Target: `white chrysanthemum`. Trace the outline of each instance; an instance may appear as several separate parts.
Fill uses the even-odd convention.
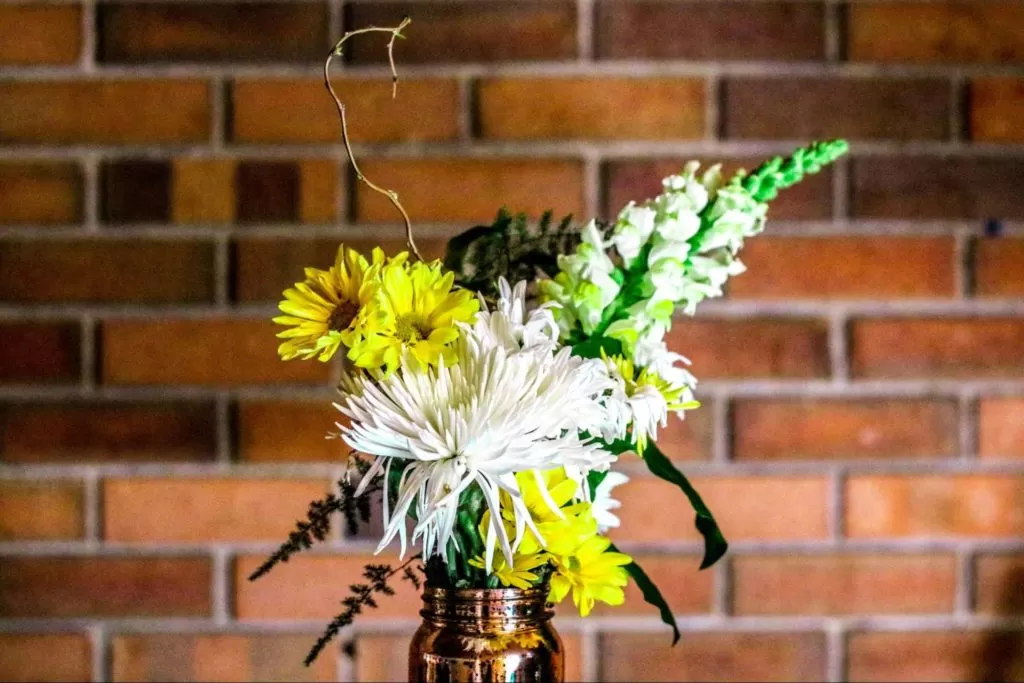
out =
[[[622,473],[613,471],[607,473],[594,491],[592,502],[591,511],[598,525],[599,533],[603,533],[612,528],[620,527],[620,519],[611,511],[621,507],[621,502],[611,497],[612,489],[629,481],[629,477]]]
[[[378,381],[361,374],[348,380],[338,409],[350,418],[351,426],[340,426],[343,439],[354,449],[377,458],[359,486],[361,489],[382,472],[386,477],[395,459],[412,462],[403,471],[394,502],[384,496],[384,534],[378,553],[398,535],[403,555],[407,545],[405,518],[414,505],[417,521],[411,541],[422,539],[424,555],[444,554],[453,532],[459,495],[475,482],[482,490],[493,520],[485,538],[485,563],[489,570],[497,545],[509,563],[526,527],[542,538],[522,500],[514,473],[563,467],[585,476],[588,471],[607,467],[615,456],[581,433],[600,434],[611,410],[622,411],[607,395],[616,387],[602,361],[572,356],[571,349],[557,344],[558,328],[547,306],[526,314],[523,283],[513,290],[501,282],[501,299],[495,311],[480,310],[473,324],[464,326],[455,346],[459,362],[451,367],[419,368],[404,367]],[[516,521],[515,538],[511,540],[500,522],[499,491],[510,493]]]

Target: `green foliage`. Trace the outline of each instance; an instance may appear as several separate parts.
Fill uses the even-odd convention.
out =
[[[748,175],[739,177],[740,184],[759,202],[768,202],[776,197],[779,190],[788,188],[802,180],[804,175],[817,173],[823,167],[833,162],[848,151],[848,143],[844,140],[838,140],[815,142],[805,147],[797,148],[788,158],[775,157],[761,165]]]
[[[663,622],[671,627],[673,631],[673,647],[679,640],[681,635],[674,615],[666,600],[656,585],[638,564],[634,561],[624,567],[639,588],[645,601],[658,609]],[[608,549],[612,552],[619,552],[613,543]]]
[[[557,224],[553,222],[553,211],[545,212],[536,226],[532,227],[525,213],[512,214],[502,207],[491,225],[473,227],[448,241],[444,266],[456,274],[456,282],[461,286],[489,296],[496,294],[496,283],[499,277],[505,277],[511,284],[523,279],[532,281],[540,272],[550,277],[558,272],[557,255],[574,251],[580,240],[580,230],[572,224],[572,216],[566,216]]]

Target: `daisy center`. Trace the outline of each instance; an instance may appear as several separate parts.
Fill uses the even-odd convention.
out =
[[[327,322],[328,329],[335,331],[343,331],[347,329],[358,314],[360,307],[357,303],[343,299],[336,307],[330,316]]]
[[[395,323],[395,336],[403,342],[407,343],[426,339],[430,334],[430,329],[425,318],[415,313],[405,313],[397,316]]]

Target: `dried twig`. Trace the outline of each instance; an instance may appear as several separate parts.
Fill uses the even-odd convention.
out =
[[[391,34],[387,47],[388,59],[392,75],[392,97],[396,97],[398,78],[393,52],[396,39],[402,37],[401,32],[412,20],[406,16],[396,27],[379,27],[373,26],[346,32],[331,50],[324,64],[324,77],[325,85],[336,105],[342,125],[342,137],[348,157],[358,179],[375,191],[387,197],[400,213],[405,224],[407,246],[414,256],[420,260],[424,260],[417,247],[413,237],[410,218],[398,198],[397,192],[382,187],[369,180],[361,171],[356,161],[352,148],[348,130],[345,106],[338,97],[331,83],[330,76],[330,65],[333,58],[342,55],[344,42],[357,35],[374,32],[382,32]]]

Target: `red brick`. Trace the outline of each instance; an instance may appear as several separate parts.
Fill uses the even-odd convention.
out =
[[[0,521],[0,540],[69,540],[83,537],[84,528],[81,485],[58,480],[42,482],[28,482],[12,481],[0,482],[0,508],[4,511]]]
[[[452,140],[458,136],[459,99],[457,82],[451,79],[401,79],[393,99],[391,79],[352,79],[338,77],[331,81],[339,98],[346,106],[346,116],[351,137],[354,142],[435,141]],[[341,125],[336,107],[321,79],[289,79],[285,80],[241,80],[233,85],[232,139],[239,142],[288,143],[341,142]]]
[[[1017,179],[1024,174],[1024,160],[1009,158],[931,158],[913,155],[902,155],[894,158],[881,157],[854,159],[852,166],[852,191],[851,214],[858,218],[888,218],[918,220],[993,219],[1024,218],[1024,194],[1020,194]]]
[[[49,144],[104,143],[113,144],[195,142],[207,139],[210,127],[208,83],[192,80],[147,81],[143,80],[89,80],[91,81],[0,82],[0,109],[6,113],[0,120],[0,142]]]
[[[809,3],[791,2],[760,3],[756,2],[717,3],[713,2],[618,2],[614,0],[599,0],[597,7],[597,51],[602,59],[750,60],[819,60],[824,58],[824,12],[821,6]]]
[[[0,679],[14,683],[34,683],[40,681],[90,681],[92,674],[90,643],[86,635],[73,633],[51,634],[36,633],[24,634],[7,633],[0,636]]]
[[[731,78],[723,84],[725,137],[733,139],[806,139],[839,137],[869,139],[888,138],[914,140],[923,139],[940,140],[949,137],[950,85],[940,80],[906,79],[834,79],[788,77],[784,78]],[[794,111],[808,114],[794,117]]]
[[[216,456],[214,405],[205,403],[191,404],[163,401],[158,404],[144,404],[113,402],[79,403],[65,401],[58,404],[11,404],[0,407],[0,460],[15,463],[47,463],[181,461],[210,461]]]
[[[729,280],[728,296],[732,298],[803,298],[812,299],[835,298],[895,298],[952,297],[955,293],[954,260],[955,243],[953,237],[765,237],[748,241],[740,256],[750,274]]]
[[[807,540],[824,538],[828,535],[827,524],[828,485],[823,477],[695,477],[690,479],[717,520],[726,538],[733,541],[752,540]],[[689,503],[681,491],[673,485],[652,477],[634,477],[631,481],[615,489],[615,496],[623,503],[617,513],[622,523],[620,528],[611,532],[617,543],[677,540],[697,541],[700,537],[693,525],[693,513]]]
[[[235,246],[235,295],[239,301],[280,301],[284,290],[303,278],[304,267],[313,267],[326,269],[333,265],[338,248],[342,242],[367,256],[377,245],[391,256],[407,249],[405,238],[396,233],[392,236],[378,233],[372,237],[338,239],[334,237],[287,239],[271,239],[263,238],[239,239]],[[444,255],[446,240],[422,237],[416,237],[417,247],[426,259],[440,258]]]
[[[281,328],[267,320],[213,318],[215,319],[112,320],[102,324],[102,378],[104,383],[147,385],[177,384],[228,385],[299,383],[323,382],[327,378],[329,366],[318,361],[286,362],[279,359],[276,352],[279,341],[275,335]]]
[[[979,449],[981,457],[1003,457],[1024,458],[1024,398],[983,398],[980,403],[979,416]]]
[[[572,58],[576,55],[576,9],[571,2],[548,1],[538,2],[524,1],[513,3],[448,2],[442,3],[396,2],[354,3],[346,6],[345,26],[349,28],[369,26],[394,26],[402,16],[412,16],[413,22],[402,32],[408,39],[396,41],[394,54],[400,70],[403,63],[451,62],[489,62]],[[388,58],[384,40],[356,38],[346,43],[345,50],[353,62],[359,64],[384,62]]]
[[[38,5],[27,4],[0,6],[0,64],[13,65],[53,65],[74,63],[78,59],[81,49],[81,8],[77,5]]]
[[[847,535],[856,538],[936,536],[1017,537],[1024,533],[1024,500],[1020,495],[1024,481],[1020,475],[932,475],[854,476],[847,481],[846,521]]]
[[[564,77],[560,78],[504,78],[486,79],[478,85],[480,135],[485,138],[512,139],[637,139],[655,140],[700,138],[704,135],[705,85],[703,80],[694,78],[662,78]],[[630,111],[630,116],[623,116],[622,111]],[[643,107],[635,106],[642,101]]]
[[[987,238],[976,241],[974,249],[974,271],[975,275],[974,290],[976,295],[998,297],[1024,297],[1024,239],[1004,238]]]
[[[693,556],[636,554],[630,553],[638,564],[656,584],[669,604],[674,614],[691,614],[709,613],[712,608],[714,573],[710,571],[696,571],[700,564],[700,557]],[[630,581],[625,590],[626,597],[624,605],[612,606],[600,602],[595,605],[594,615],[611,617],[619,615],[656,616],[655,608],[645,602],[634,581]],[[563,613],[572,614],[571,604],[567,602],[560,608]]]
[[[789,633],[758,633],[750,632],[732,633],[700,632],[686,633],[679,643],[671,647],[668,633],[610,633],[602,635],[600,649],[601,669],[606,681],[727,681],[742,680],[775,681],[820,681],[825,679],[826,647],[824,634],[811,632]]]
[[[235,194],[236,172],[236,163],[229,159],[185,158],[173,159],[171,164],[168,194],[169,214],[168,218],[175,223],[233,223],[236,218],[236,198]]]
[[[1005,555],[984,555],[975,559],[975,569],[976,583],[974,589],[977,611],[984,614],[1001,615],[1024,615],[1024,596],[1019,589],[1024,581],[1024,554],[1007,554]]]
[[[668,347],[692,360],[692,371],[701,379],[725,379],[755,377],[799,378],[824,377],[829,374],[827,326],[823,321],[796,319],[752,319],[740,321],[705,319],[675,320],[667,338]]]
[[[310,668],[303,667],[304,654],[316,640],[317,633],[299,635],[183,634],[123,635],[114,637],[112,645],[112,668],[114,681],[236,681],[240,682],[260,680],[275,681],[336,681],[337,657],[329,647]]]
[[[895,632],[855,633],[848,639],[848,680],[865,681],[939,681],[996,680],[1007,681],[1024,679],[1024,661],[1018,655],[1024,648],[1024,631]]]
[[[67,618],[82,617],[197,617],[210,615],[210,564],[206,558],[119,558],[85,557],[23,558],[0,557],[0,570],[6,579],[0,586],[0,618],[39,617]]]
[[[41,383],[70,382],[78,379],[80,371],[80,331],[75,323],[49,322],[0,323],[0,347],[5,351],[0,356],[0,383]]]
[[[860,377],[1011,377],[1024,377],[1024,319],[1004,318],[954,319],[882,319],[854,321],[852,329],[852,365],[854,374]]]
[[[65,224],[77,222],[81,216],[81,179],[76,165],[67,163],[33,162],[0,163],[0,224]]]
[[[0,273],[0,298],[12,302],[41,303],[67,301],[109,303],[180,303],[213,302],[214,245],[203,242],[155,242],[134,238],[130,240],[48,241],[14,241],[0,243],[0,260],[5,264]]]
[[[661,181],[664,177],[681,172],[687,160],[675,158],[669,159],[616,161],[606,165],[607,188],[606,192],[605,217],[614,217],[630,200],[639,202],[657,195],[662,191]],[[799,184],[782,192],[772,203],[769,215],[771,219],[826,219],[832,216],[832,171],[827,168],[817,174],[805,177]],[[730,177],[741,168],[751,170],[759,165],[764,159],[728,159],[723,161],[723,175]]]
[[[1024,80],[1017,78],[981,78],[973,80],[970,88],[969,115],[971,140],[987,142],[1014,143],[1024,142],[1024,133],[1020,129],[1019,122],[1024,115]]]
[[[247,3],[243,5],[170,2],[141,4],[102,4],[97,7],[101,62],[223,61],[227,60],[252,62],[281,61],[319,62],[326,58],[328,50],[328,14],[326,5],[314,3]]]
[[[886,62],[978,62],[997,63],[1018,62],[1024,60],[1024,32],[1019,30],[1024,23],[1024,7],[1011,0],[978,3],[967,0],[955,1],[945,0],[932,3],[913,2],[851,3],[848,18],[848,51],[850,60]]]
[[[218,479],[119,479],[105,480],[103,488],[104,539],[117,542],[178,542],[284,540],[295,527],[295,520],[304,518],[309,502],[323,498],[332,489],[328,480]]]
[[[660,450],[674,461],[687,461],[710,460],[713,441],[713,407],[711,401],[702,399],[699,410],[686,411],[684,420],[673,416],[669,417],[667,427],[659,429],[656,442]]]
[[[359,581],[364,567],[367,563],[401,565],[394,556],[379,555],[320,556],[305,554],[277,566],[268,574],[255,581],[246,579],[264,560],[264,556],[245,556],[238,559],[235,568],[235,600],[236,618],[243,620],[312,620],[330,619],[341,611],[340,601],[348,595],[348,585]],[[378,608],[360,615],[361,623],[400,618],[418,619],[418,611],[421,605],[419,594],[409,582],[395,577],[391,582],[396,591],[396,596],[380,598]]]
[[[741,460],[839,460],[890,459],[955,456],[958,449],[958,409],[954,401],[864,399],[860,400],[808,400],[740,400],[733,407],[734,458]]]
[[[733,609],[737,615],[789,615],[916,614],[947,613],[953,610],[957,571],[955,557],[943,555],[851,555],[795,556],[772,555],[768,556],[740,556],[733,559],[734,576]]]
[[[512,212],[524,212],[535,218],[550,208],[558,217],[569,213],[583,216],[583,173],[581,163],[566,160],[484,159],[368,159],[359,162],[364,174],[377,184],[397,192],[400,200],[414,222],[490,223],[500,207],[505,206]],[[387,199],[360,182],[356,189],[356,220],[369,223],[401,223],[401,217]]]
[[[102,162],[100,168],[101,219],[107,223],[153,223],[170,221],[171,217],[172,166],[168,160],[142,159],[116,159]],[[211,183],[208,188],[212,193],[218,189]]]
[[[350,449],[342,440],[326,438],[328,434],[337,432],[336,422],[343,421],[344,417],[333,407],[330,397],[315,401],[245,401],[239,407],[238,414],[239,456],[241,460],[257,462],[342,462],[347,459]]]

